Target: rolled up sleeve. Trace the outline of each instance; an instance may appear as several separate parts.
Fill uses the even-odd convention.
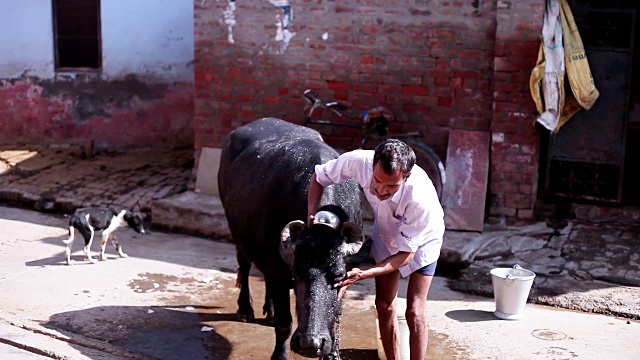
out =
[[[326,187],[332,184],[341,184],[352,177],[361,184],[361,180],[359,177],[360,172],[357,169],[357,164],[364,165],[365,159],[363,154],[356,150],[357,151],[348,152],[341,155],[337,158],[329,161],[323,164],[317,165],[315,167],[316,180],[324,187]]]

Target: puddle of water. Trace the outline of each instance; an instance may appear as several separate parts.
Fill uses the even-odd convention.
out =
[[[139,278],[130,280],[127,285],[135,292],[144,292],[144,293],[156,291],[166,291],[167,285],[171,283],[176,283],[181,280],[179,277],[160,274],[144,273],[138,275]]]
[[[271,355],[275,341],[275,336],[273,328],[265,325],[261,312],[264,296],[264,284],[261,278],[250,277],[250,285],[256,317],[256,323],[242,323],[236,321],[235,314],[237,307],[236,303],[239,290],[235,288],[235,281],[221,281],[221,285],[226,286],[228,290],[219,292],[211,296],[207,304],[208,309],[196,309],[203,320],[202,324],[213,327],[215,332],[223,337],[226,343],[217,343],[214,338],[210,348],[215,349],[220,347],[231,346],[230,359],[265,358]],[[377,358],[377,347],[375,321],[375,314],[368,306],[356,306],[343,309],[340,352],[342,360],[368,360]],[[430,330],[427,358],[445,360],[452,359],[463,360],[468,358],[467,351],[463,348],[451,343],[447,335],[436,333]],[[295,315],[295,297],[291,296],[291,311],[294,318],[294,331],[296,322]],[[290,359],[305,359],[305,358],[290,351]],[[259,339],[259,341],[250,341],[246,339]],[[351,299],[347,301],[359,301]]]
[[[68,327],[79,333],[114,343],[129,349],[168,360],[188,358],[209,359],[267,359],[272,353],[275,341],[274,329],[266,324],[262,310],[264,299],[264,282],[261,277],[250,276],[250,285],[256,317],[256,323],[243,323],[236,320],[237,300],[239,289],[235,287],[235,278],[231,276],[224,277],[213,274],[215,281],[151,273],[143,273],[128,282],[129,289],[137,293],[162,292],[155,298],[160,301],[153,306],[145,307],[106,308],[99,307],[66,314],[62,317],[51,321],[59,327]],[[377,358],[377,343],[372,296],[355,299],[347,299],[344,303],[351,302],[343,311],[340,354],[343,360],[361,360]],[[427,359],[469,359],[465,350],[452,343],[446,335],[430,332]],[[295,298],[292,294],[291,307],[295,328]],[[290,359],[305,359],[291,352]]]
[[[556,347],[548,347],[542,351],[534,353],[536,355],[541,356],[546,359],[563,360],[568,360],[573,359],[578,357],[578,355],[572,351],[570,351],[564,348]]]
[[[353,309],[349,309],[344,311],[342,319],[342,330],[341,353],[342,358],[346,360],[356,360],[377,359],[377,346],[375,316],[373,310],[369,311]],[[461,347],[456,346],[449,341],[447,335],[429,331],[429,338],[426,359],[433,359],[446,360],[453,359],[462,360],[467,358],[465,349]]]
[[[552,341],[563,340],[567,338],[567,336],[565,333],[552,330],[548,329],[536,329],[532,331],[532,336],[542,340],[548,340]]]
[[[136,293],[147,293],[156,291],[161,292],[179,292],[184,291],[185,286],[191,288],[193,284],[199,287],[204,287],[209,288],[209,285],[215,285],[219,284],[219,280],[217,280],[213,277],[210,277],[200,280],[192,278],[186,278],[162,274],[152,273],[140,273],[136,279],[129,280],[127,286]]]

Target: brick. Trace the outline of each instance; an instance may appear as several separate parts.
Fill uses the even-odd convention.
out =
[[[533,163],[533,159],[531,155],[510,154],[506,156],[505,161],[521,164],[529,164]]]
[[[450,84],[453,89],[454,88],[462,88],[463,84],[463,82],[462,78],[456,77],[452,78],[451,77]]]
[[[519,194],[505,194],[505,206],[512,208],[532,208],[534,203],[532,196]]]
[[[490,165],[492,166],[492,171],[504,172],[511,173],[515,173],[519,171],[518,168],[517,164],[516,164],[505,162],[501,163],[495,164]]]
[[[367,54],[361,56],[361,63],[364,64],[373,64],[374,62],[374,56],[369,54]]]
[[[352,84],[348,82],[334,81],[329,81],[327,82],[329,90],[347,90],[351,88]]]
[[[398,85],[384,84],[382,84],[377,86],[378,90],[377,92],[383,94],[385,94],[398,93],[402,91],[402,86]]]
[[[449,107],[452,105],[452,98],[448,97],[439,97],[438,100],[438,106],[442,106]]]
[[[511,217],[516,216],[517,211],[515,208],[507,207],[491,207],[490,212],[491,215],[501,215]]]
[[[495,71],[500,72],[512,72],[519,71],[523,69],[523,61],[521,58],[511,57],[495,57],[494,67]]]
[[[457,33],[457,31],[453,29],[447,28],[440,28],[435,30],[434,35],[436,37],[442,39],[452,38],[452,39],[456,37]]]
[[[518,187],[518,192],[525,195],[535,195],[535,192],[536,188],[531,184],[519,184]]]
[[[372,35],[376,35],[380,34],[381,30],[382,29],[378,26],[363,26],[358,30],[360,33]]]
[[[502,102],[495,102],[494,105],[494,111],[501,112],[518,112],[520,109],[520,105],[516,103]]]
[[[404,93],[412,95],[427,96],[429,95],[429,91],[428,88],[421,86],[404,86],[403,85],[402,90]]]
[[[277,96],[272,96],[270,97],[266,97],[263,99],[263,103],[266,104],[277,104],[281,102],[281,97]]]
[[[463,49],[458,51],[458,55],[460,59],[472,59],[483,58],[485,55],[484,51],[480,50],[467,49]]]
[[[522,125],[515,123],[499,123],[493,122],[492,127],[492,131],[493,131],[501,133],[510,133],[517,132],[519,128]]]
[[[498,181],[492,181],[490,188],[491,188],[491,191],[501,193],[518,193],[518,186],[517,184],[512,182]]]
[[[504,92],[508,94],[507,97],[508,97],[507,101],[509,100],[513,100],[512,96],[507,93],[518,92],[519,92],[523,86],[522,83],[516,83],[509,81],[495,81],[494,84],[494,90],[500,92]]]
[[[540,46],[540,43],[536,42],[535,43],[529,42],[524,42],[520,43],[515,43],[510,45],[508,54],[509,56],[525,58],[537,58]]]
[[[532,155],[537,154],[537,146],[531,145],[522,145],[521,147],[521,151],[523,154],[527,154]]]
[[[450,79],[447,77],[435,77],[434,80],[434,85],[437,86],[449,86]]]
[[[520,219],[527,219],[527,220],[535,218],[534,217],[534,211],[531,209],[518,209],[517,212],[517,217]]]

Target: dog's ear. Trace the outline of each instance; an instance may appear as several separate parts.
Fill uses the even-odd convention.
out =
[[[140,211],[140,207],[138,202],[137,202],[131,207],[130,211],[134,213],[139,213]]]

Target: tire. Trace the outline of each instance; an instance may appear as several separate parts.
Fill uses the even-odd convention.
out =
[[[437,193],[438,198],[442,200],[443,187],[446,181],[446,174],[444,165],[436,153],[427,145],[414,139],[404,139],[405,142],[413,149],[416,156],[416,164],[422,168],[427,174],[431,180]]]

